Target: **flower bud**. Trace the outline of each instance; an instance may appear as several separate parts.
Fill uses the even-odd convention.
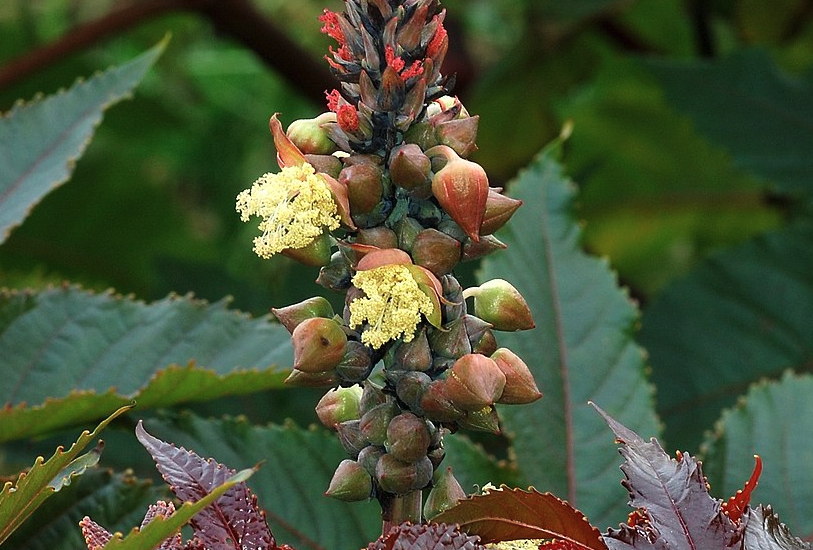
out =
[[[360,411],[362,415],[371,410],[376,406],[388,402],[387,394],[383,392],[382,388],[368,380],[363,383],[363,391],[360,400]]]
[[[329,301],[322,297],[311,297],[299,303],[281,308],[272,308],[272,313],[290,333],[304,320],[317,317],[327,318],[331,318],[335,315]]]
[[[421,399],[421,409],[425,413],[426,418],[434,422],[452,422],[462,417],[463,413],[452,400],[448,393],[445,381],[441,380],[435,380],[429,386]]]
[[[337,146],[333,141],[329,139],[327,131],[322,127],[323,123],[336,122],[336,114],[332,112],[326,112],[313,119],[305,119],[297,120],[291,123],[286,132],[287,136],[300,151],[305,154],[310,154],[329,155],[337,150]]]
[[[449,376],[444,380],[447,390],[447,394],[455,406],[465,411],[478,411],[497,402],[503,391],[506,380],[505,376],[493,360],[487,357],[477,354],[468,354],[457,360],[449,371]]]
[[[470,241],[470,240],[465,232],[455,221],[448,217],[445,217],[437,226],[437,230],[453,238],[459,242]]]
[[[341,326],[335,320],[319,317],[314,317],[303,321],[297,325],[292,334],[292,341],[294,349],[294,368],[307,373],[319,373],[329,371],[335,368],[344,355],[347,342],[347,338]]]
[[[480,228],[480,235],[489,235],[503,226],[511,217],[522,204],[521,200],[514,199],[501,194],[492,188],[489,191],[484,214],[483,221]]]
[[[347,341],[346,351],[340,362],[335,366],[335,371],[341,380],[346,383],[359,383],[363,381],[368,377],[374,366],[372,359],[372,349],[357,341]]]
[[[389,249],[398,247],[398,237],[394,231],[384,226],[378,226],[365,229],[360,229],[356,235],[356,242],[363,245],[374,246],[380,249]]]
[[[359,163],[346,166],[341,170],[338,178],[339,182],[347,186],[350,209],[352,215],[370,213],[381,200],[383,189],[382,179],[383,175],[381,167],[371,163]]]
[[[448,121],[436,125],[435,129],[437,138],[439,143],[450,147],[459,155],[464,158],[468,156],[477,149],[475,142],[476,141],[479,119],[479,115]]]
[[[360,451],[368,445],[367,440],[361,432],[359,420],[348,420],[335,425],[339,441],[346,453],[354,458],[358,457]]]
[[[387,447],[388,453],[402,461],[413,463],[426,456],[430,441],[430,436],[424,420],[409,412],[404,412],[392,418],[387,428]]]
[[[433,463],[427,456],[423,456],[416,464],[416,479],[413,486],[413,490],[421,490],[427,487],[431,483],[434,471]]]
[[[294,369],[284,381],[284,384],[293,387],[318,388],[328,388],[337,386],[340,381],[338,376],[334,370],[330,370],[325,372],[313,373],[309,373]]]
[[[391,420],[399,411],[394,403],[387,402],[373,408],[362,415],[359,428],[366,439],[370,444],[377,445],[382,445],[386,442],[387,434],[387,428]]]
[[[357,462],[349,459],[344,459],[339,465],[335,471],[325,495],[339,500],[348,502],[368,500],[371,497],[373,488],[371,475]]]
[[[429,520],[445,510],[450,508],[456,504],[458,500],[466,498],[466,494],[452,473],[452,468],[448,467],[442,471],[438,471],[435,476],[434,486],[430,491],[423,509],[425,518]]]
[[[434,469],[437,469],[440,464],[441,464],[445,457],[445,449],[441,446],[434,448],[430,448],[427,455]]]
[[[407,130],[404,136],[404,140],[406,143],[415,144],[421,149],[425,151],[439,143],[434,126],[427,122],[419,122],[421,123],[414,124]]]
[[[472,347],[472,352],[487,356],[489,356],[496,351],[498,347],[497,340],[492,330],[488,329],[481,334],[478,339],[470,339]]]
[[[492,328],[492,325],[473,315],[466,314],[462,317],[465,325],[467,334],[472,345],[476,342],[478,342],[483,335]]]
[[[499,425],[499,418],[496,411],[493,407],[488,406],[480,410],[467,412],[466,415],[457,421],[459,426],[463,428],[497,434],[501,433]]]
[[[312,165],[317,173],[323,173],[337,179],[342,168],[342,163],[338,156],[321,154],[306,154],[305,157],[308,163]]]
[[[420,413],[422,412],[421,405],[421,400],[431,384],[431,379],[426,373],[414,371],[404,373],[399,377],[396,383],[396,396],[402,401],[413,411]]]
[[[478,243],[468,239],[464,241],[462,249],[461,261],[470,261],[479,259],[496,251],[506,249],[507,246],[492,235],[482,235]]]
[[[463,318],[461,317],[447,324],[441,329],[437,329],[433,327],[428,330],[428,337],[430,346],[437,355],[453,359],[457,359],[467,354],[471,353],[471,346]]]
[[[415,238],[412,249],[412,257],[415,264],[425,267],[439,277],[448,273],[456,266],[460,259],[460,242],[449,236],[435,229],[430,228],[422,230]]]
[[[423,228],[419,222],[413,218],[404,215],[394,226],[398,241],[397,247],[407,252],[411,252],[415,239]]]
[[[534,402],[542,396],[527,365],[517,355],[507,348],[500,348],[493,353],[491,357],[506,377],[506,383],[502,394],[498,402],[506,404],[524,404]]]
[[[475,163],[461,158],[450,148],[442,144],[427,151],[428,156],[444,156],[447,161],[444,167],[435,174],[432,180],[432,191],[439,204],[466,233],[475,242],[479,241],[479,230],[482,223],[489,187],[488,178],[483,168]]]
[[[359,401],[361,396],[362,390],[361,386],[356,385],[349,387],[341,387],[328,391],[320,400],[317,404],[315,409],[318,417],[325,427],[332,429],[338,424],[345,421],[359,419]]]
[[[368,445],[361,450],[358,455],[357,461],[371,476],[375,474],[375,468],[378,461],[386,452],[383,446]]]
[[[311,267],[320,267],[325,265],[330,261],[331,253],[331,236],[327,233],[323,233],[306,246],[301,248],[287,248],[281,251],[281,254],[302,264]]]
[[[436,226],[444,219],[444,213],[433,201],[427,200],[413,200],[409,206],[409,215],[417,220],[424,227],[431,227]]]
[[[350,268],[344,256],[341,252],[338,251],[333,253],[328,263],[322,267],[316,280],[317,283],[325,288],[339,292],[343,291],[350,287],[351,283],[352,275]]]
[[[516,288],[506,281],[501,279],[495,279],[478,286],[464,290],[464,297],[474,296],[474,303],[475,315],[492,324],[495,330],[507,331],[526,330],[536,327],[531,312],[525,300]]]
[[[448,274],[440,278],[442,287],[444,300],[443,305],[442,318],[445,323],[455,320],[466,313],[465,299],[463,297],[463,290],[458,280],[452,274]]]
[[[417,466],[413,463],[406,463],[399,460],[390,454],[385,454],[377,461],[375,472],[375,478],[382,490],[397,495],[401,495],[412,491],[417,479]]]
[[[390,157],[390,176],[393,183],[409,191],[415,191],[423,188],[428,189],[430,185],[431,162],[418,145],[409,143],[394,148]]]
[[[395,363],[399,366],[401,370],[416,371],[426,371],[431,367],[432,359],[432,353],[426,333],[425,327],[421,327],[419,331],[410,342],[399,342],[394,352]]]

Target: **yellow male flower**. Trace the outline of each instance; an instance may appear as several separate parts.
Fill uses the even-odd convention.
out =
[[[255,181],[251,188],[243,191],[237,196],[236,209],[241,215],[241,221],[248,221],[253,214],[263,219],[258,225],[263,234],[254,239],[254,252],[259,256],[266,259],[286,249],[300,249],[308,246],[327,229],[334,230],[340,226],[340,217],[336,203],[324,178],[316,174],[314,168],[308,163],[283,167],[277,174],[266,173]]]
[[[377,349],[389,341],[403,336],[404,343],[413,340],[416,327],[421,320],[421,314],[431,318],[435,312],[435,305],[428,295],[420,288],[411,271],[406,265],[391,264],[357,272],[352,279],[353,284],[367,295],[350,302],[350,327],[355,328],[362,325],[365,321],[370,325],[362,332],[361,339],[363,343]]]

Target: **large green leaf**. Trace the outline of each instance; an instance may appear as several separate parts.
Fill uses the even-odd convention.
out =
[[[20,550],[52,550],[56,548],[70,548],[77,550],[84,547],[84,541],[78,523],[86,515],[112,531],[128,531],[134,526],[140,524],[149,505],[166,495],[150,481],[140,480],[129,474],[114,474],[108,470],[94,469],[79,478],[73,483],[48,499],[6,542],[9,548]]]
[[[327,548],[334,550],[357,550],[380,535],[381,521],[377,503],[343,503],[324,496],[335,468],[346,456],[336,436],[323,430],[304,430],[292,425],[259,427],[242,420],[205,420],[186,413],[174,422],[144,421],[148,431],[161,439],[194,451],[202,456],[209,456],[234,469],[264,461],[250,485],[267,514],[268,523],[278,543],[288,543],[298,550]]]
[[[810,154],[810,144],[813,137],[813,77],[795,78],[781,72],[764,51],[750,50],[737,53],[727,59],[709,62],[690,62],[659,61],[650,63],[651,72],[660,80],[668,98],[677,109],[689,115],[698,129],[713,141],[725,146],[732,155],[735,165],[760,176],[787,192],[813,190],[813,158]]]
[[[76,161],[83,153],[101,119],[105,109],[129,95],[164,49],[166,40],[127,64],[109,70],[86,81],[79,81],[70,89],[44,99],[37,99],[30,104],[19,103],[0,120],[0,244],[6,239],[12,228],[20,224],[30,210],[46,194],[69,178]]]
[[[586,255],[580,248],[581,231],[572,211],[576,188],[564,175],[557,160],[559,146],[548,147],[509,188],[511,195],[525,202],[499,237],[510,247],[484,263],[480,279],[504,278],[516,286],[528,302],[538,327],[529,332],[498,334],[499,343],[512,349],[529,364],[544,398],[530,405],[499,408],[506,432],[512,437],[521,474],[540,491],[552,492],[584,512],[596,526],[615,523],[627,515],[613,437],[602,420],[586,402],[592,400],[641,433],[655,434],[658,429],[653,409],[651,388],[645,378],[643,353],[630,336],[638,315],[635,307],[618,285],[606,262]]]
[[[99,424],[93,432],[84,431],[73,445],[66,452],[59,446],[51,458],[46,461],[43,457],[38,457],[31,468],[26,473],[21,473],[15,482],[7,481],[0,492],[0,545],[49,497],[71,483],[73,477],[83,474],[89,463],[95,463],[102,448],[101,441],[96,448],[85,455],[79,456],[83,449],[88,446],[111,421],[131,407],[122,407]]]
[[[765,382],[752,386],[745,399],[723,414],[713,436],[708,439],[704,468],[713,492],[718,498],[728,498],[744,485],[754,466],[753,454],[761,455],[764,466],[758,485],[752,496],[752,504],[770,505],[795,534],[809,541],[813,533],[813,441],[810,436],[813,431],[813,376],[787,373],[779,381]]]
[[[689,450],[697,447],[704,430],[710,429],[724,407],[731,406],[750,384],[766,377],[778,378],[785,369],[809,370],[813,360],[813,333],[810,326],[810,313],[813,309],[813,225],[798,223],[783,229],[763,235],[744,245],[713,255],[689,276],[671,285],[644,312],[640,341],[648,350],[653,368],[653,378],[658,388],[658,409],[666,424],[666,438],[670,446]]]
[[[187,298],[171,297],[148,305],[109,293],[94,294],[72,287],[61,287],[34,292],[0,292],[0,374],[6,382],[0,387],[0,402],[8,405],[0,411],[0,441],[46,432],[61,426],[96,417],[113,407],[136,398],[144,406],[167,406],[174,403],[210,399],[224,395],[246,393],[281,386],[285,370],[292,362],[288,332],[267,318],[252,319],[227,309],[227,300],[212,304]]]

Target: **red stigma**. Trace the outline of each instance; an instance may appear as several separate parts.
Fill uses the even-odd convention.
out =
[[[442,22],[441,22],[432,38],[427,47],[426,56],[434,59],[437,54],[443,45],[444,41],[447,37],[447,32],[443,26]]]
[[[339,90],[334,89],[329,92],[326,91],[325,93],[327,101],[327,106],[330,111],[334,112],[338,112],[338,103],[341,97]]]
[[[354,132],[358,130],[359,126],[359,122],[358,115],[355,109],[352,105],[347,104],[338,108],[337,115],[337,121],[340,128],[346,132]]]
[[[339,24],[339,18],[338,14],[327,9],[324,9],[324,13],[317,19],[323,23],[321,31],[322,33],[326,34],[335,40],[341,45],[346,44],[346,39],[342,30]]]

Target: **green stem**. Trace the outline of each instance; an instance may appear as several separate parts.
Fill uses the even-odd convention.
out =
[[[382,535],[388,533],[391,528],[399,525],[407,521],[416,524],[421,523],[422,491],[414,491],[401,496],[392,497],[381,503],[382,505]]]

